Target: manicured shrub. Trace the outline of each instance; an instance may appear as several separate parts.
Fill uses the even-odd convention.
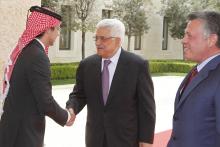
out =
[[[193,62],[179,60],[150,60],[149,63],[150,72],[153,73],[186,73],[196,64]],[[51,66],[51,79],[54,80],[75,79],[76,71],[79,63],[53,63]]]
[[[181,73],[185,73],[189,72],[190,68],[191,70],[194,65],[195,67],[195,63],[191,62],[176,60],[151,60],[150,62],[149,60],[150,72],[153,73],[167,73],[172,72]]]
[[[54,80],[69,79],[75,79],[76,69],[77,71],[78,64],[72,63],[73,64],[68,63],[66,64],[52,64],[51,67],[51,79]]]

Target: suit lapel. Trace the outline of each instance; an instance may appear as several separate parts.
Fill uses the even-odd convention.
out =
[[[179,99],[180,99],[178,103],[177,104],[177,109],[179,105],[180,106],[188,97],[188,96],[199,83],[205,79],[208,75],[207,71],[205,75],[199,74],[191,81],[185,89],[183,93],[182,94],[181,98],[178,98]],[[179,97],[180,97],[180,91],[179,93]]]
[[[93,71],[94,72],[89,74],[94,75],[92,78],[93,78],[92,82],[95,89],[95,93],[97,93],[97,97],[100,104],[103,105],[102,95],[102,91],[101,78],[101,61],[102,61],[100,56],[97,55],[93,63],[92,62]],[[88,72],[92,72],[92,71],[90,71]]]
[[[218,56],[213,59],[206,65],[203,68],[199,73],[188,85],[184,91],[181,97],[180,99],[180,97],[180,93],[183,86],[185,82],[189,75],[189,73],[182,83],[180,87],[176,96],[175,103],[175,110],[177,110],[183,103],[188,97],[191,92],[204,80],[208,77],[210,71],[215,69],[220,62],[220,56]],[[179,98],[180,100],[179,102]]]
[[[183,80],[178,89],[176,95],[175,102],[175,106],[174,104],[175,107],[175,111],[176,109],[176,107],[179,102],[181,98],[181,94],[183,87],[185,84],[185,83],[189,76],[189,74],[186,75],[188,76],[185,76],[184,80]]]
[[[44,49],[42,45],[41,46],[40,42],[35,39],[31,42],[34,44],[39,47],[40,50],[44,51]]]
[[[121,82],[122,78],[123,80],[124,74],[125,74],[127,70],[126,61],[124,58],[125,58],[125,51],[122,49],[117,65],[115,71],[112,81],[111,86],[109,92],[108,98],[106,104],[106,106],[111,102],[114,97],[114,94],[118,92],[115,92],[120,88],[117,88],[121,86],[119,85],[124,82]]]

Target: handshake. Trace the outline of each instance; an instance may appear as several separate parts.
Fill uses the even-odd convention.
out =
[[[66,124],[66,126],[72,126],[75,120],[76,116],[73,109],[71,108],[70,108],[67,110],[68,114],[68,118]]]

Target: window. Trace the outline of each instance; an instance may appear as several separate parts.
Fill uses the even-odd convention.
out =
[[[134,50],[141,50],[141,35],[136,35],[135,38],[134,46]]]
[[[70,6],[66,5],[62,5],[61,8],[62,21],[61,26],[60,36],[59,45],[60,50],[70,50],[70,46],[71,34],[71,10]]]
[[[164,17],[163,24],[163,35],[162,46],[162,50],[167,50],[168,40],[168,18],[166,17]]]
[[[104,9],[102,11],[102,16],[103,20],[105,18],[111,18],[112,16],[112,10]]]

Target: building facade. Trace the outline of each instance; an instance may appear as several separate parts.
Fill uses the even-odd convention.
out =
[[[0,0],[0,15],[1,13],[0,19],[1,23],[0,24],[0,45],[1,43],[0,50],[0,83],[2,83],[3,71],[4,65],[11,51],[15,46],[17,42],[19,37],[23,31],[24,29],[27,16],[28,9],[33,5],[40,5],[41,1],[39,0],[9,0],[11,1],[5,0]],[[2,85],[3,84],[0,84],[0,89]]]
[[[131,37],[131,43],[130,52],[133,52],[141,56],[146,59],[182,59],[183,57],[182,46],[180,40],[175,40],[169,35],[168,30],[167,19],[158,13],[161,7],[160,0],[152,0],[153,4],[150,13],[146,15],[148,16],[148,21],[150,28],[147,33],[139,37]],[[82,57],[81,46],[81,31],[74,32],[73,30],[68,32],[61,32],[60,39],[54,47],[49,51],[49,55],[52,62],[76,62],[80,61]],[[112,4],[112,0],[96,0],[95,4],[95,8],[96,16],[100,18],[107,17],[111,17],[112,10],[111,6]],[[95,47],[95,43],[91,37],[94,36],[94,32],[87,32],[86,34],[85,53],[85,57],[95,53],[96,51]],[[127,37],[125,37],[125,41],[122,48],[127,49]],[[60,7],[68,8],[68,3],[63,3]]]
[[[165,18],[158,14],[161,7],[160,0],[153,0],[153,7],[148,15],[148,21],[150,28],[147,33],[139,37],[131,37],[131,43],[130,52],[133,52],[141,56],[145,59],[182,59],[183,57],[182,48],[180,40],[175,40],[169,36],[168,31],[166,18]],[[0,3],[1,23],[0,24],[0,44],[1,42],[0,51],[0,71],[2,76],[2,71],[4,62],[6,61],[9,54],[16,44],[19,36],[20,36],[24,29],[27,16],[27,11],[31,5],[40,5],[42,1],[38,0],[15,0],[11,1],[5,0],[1,0]],[[76,62],[80,61],[82,57],[81,48],[81,32],[68,31],[62,28],[61,29],[61,33],[54,46],[49,49],[49,57],[51,62],[55,63]],[[100,18],[107,17],[111,17],[112,10],[111,6],[112,4],[112,0],[96,0],[95,5],[95,10],[94,17]],[[96,53],[95,43],[92,37],[94,36],[94,32],[86,32],[85,53],[86,57],[95,53]],[[66,9],[68,9],[68,5],[64,2],[61,6],[61,12],[62,10],[66,13]],[[127,36],[123,45],[123,49],[127,49]],[[68,22],[63,22],[63,27],[68,27]],[[69,15],[68,13],[65,15]],[[69,17],[71,18],[71,14]]]

